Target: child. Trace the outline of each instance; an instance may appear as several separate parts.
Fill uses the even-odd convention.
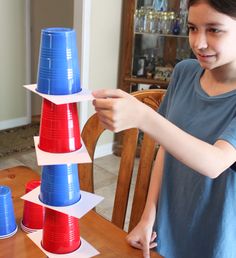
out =
[[[102,123],[109,129],[116,132],[133,127],[137,127],[151,135],[161,146],[154,165],[147,201],[140,223],[127,236],[128,243],[134,247],[142,249],[144,258],[150,257],[149,248],[157,247],[157,251],[166,258],[236,258],[236,173],[235,169],[236,155],[236,30],[236,0],[189,0],[189,14],[188,21],[190,46],[198,60],[185,60],[176,65],[166,96],[157,113],[128,94],[119,90],[103,90],[94,92],[94,105]]]

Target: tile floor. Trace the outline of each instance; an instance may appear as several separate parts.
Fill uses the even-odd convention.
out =
[[[119,168],[119,164],[120,158],[114,155],[109,155],[104,157],[96,159],[94,163],[94,173],[95,193],[104,197],[104,200],[96,207],[96,211],[108,219],[112,218],[111,217],[114,198],[114,194],[116,186],[117,176]],[[0,170],[11,167],[22,165],[29,167],[36,171],[40,173],[41,168],[37,164],[35,152],[34,149],[26,152],[18,153],[0,159]],[[130,212],[130,206],[129,204],[127,215],[129,217]],[[130,218],[127,218],[126,221],[126,230]],[[132,189],[131,194],[130,198],[132,198]],[[133,190],[133,182],[131,187]],[[137,161],[135,165],[137,168]]]

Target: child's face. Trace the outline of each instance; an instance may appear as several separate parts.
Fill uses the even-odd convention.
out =
[[[189,8],[189,15],[188,19],[189,25],[189,39],[190,45],[193,51],[200,63],[203,68],[208,69],[213,69],[225,65],[229,65],[229,68],[233,68],[236,69],[236,19],[231,18],[231,17],[217,11],[203,1],[194,5]]]

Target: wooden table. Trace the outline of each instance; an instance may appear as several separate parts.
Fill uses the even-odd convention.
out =
[[[126,232],[120,229],[110,222],[99,215],[95,211],[91,211],[84,216],[84,217],[80,219],[80,229],[82,237],[96,248],[101,254],[95,257],[123,258],[142,257],[142,252],[129,246],[125,240]],[[25,186],[27,182],[33,179],[39,179],[39,175],[29,168],[22,166],[7,169],[0,171],[0,185],[6,185],[11,188],[14,204],[14,208],[18,226],[22,218],[23,208],[23,201],[20,197],[25,194]],[[13,236],[7,239],[0,240],[0,258],[45,258],[46,256],[26,235],[20,228],[20,225],[17,233]],[[156,253],[152,252],[151,257],[161,258],[161,256]]]

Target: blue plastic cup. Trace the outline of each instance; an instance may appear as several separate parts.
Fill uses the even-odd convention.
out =
[[[78,164],[64,164],[62,165],[51,165],[43,166],[42,169],[40,195],[39,197],[42,202],[48,205],[55,206],[66,206],[74,204],[80,200],[80,189],[78,175]]]
[[[16,223],[14,211],[12,199],[11,190],[9,187],[0,185],[0,239],[7,238],[13,236],[17,231],[18,226],[17,225]]]
[[[74,29],[68,28],[46,28],[41,31],[41,38],[39,60],[38,68],[37,85],[37,91],[41,93],[53,95],[65,95],[77,93],[81,91],[80,80],[79,64],[78,59],[78,53],[76,43],[76,33]]]

